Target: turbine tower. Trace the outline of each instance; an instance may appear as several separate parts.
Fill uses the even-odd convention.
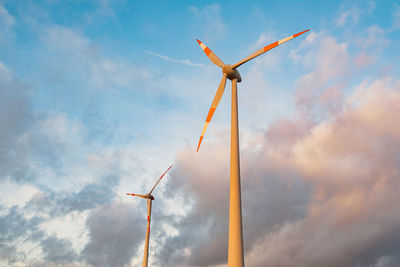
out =
[[[235,64],[231,65],[225,64],[202,42],[196,39],[200,46],[211,61],[222,69],[223,76],[217,90],[206,119],[198,144],[197,151],[199,151],[200,146],[209,123],[222,97],[227,79],[232,81],[231,127],[231,146],[230,169],[230,195],[229,218],[229,234],[228,257],[228,267],[240,267],[244,266],[243,246],[241,203],[240,174],[239,143],[238,118],[237,83],[241,81],[241,77],[237,69],[241,65],[270,50],[275,47],[288,41],[310,30],[306,30],[270,44],[262,48]]]
[[[148,265],[148,256],[149,246],[150,228],[151,214],[152,202],[154,198],[151,194],[160,181],[167,172],[171,169],[172,165],[161,175],[161,176],[157,181],[153,187],[148,194],[144,195],[143,195],[128,193],[126,194],[132,196],[139,197],[143,198],[147,200],[147,226],[145,243],[144,254],[143,263],[143,267],[147,267]]]

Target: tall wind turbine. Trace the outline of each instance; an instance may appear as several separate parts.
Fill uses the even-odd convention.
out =
[[[196,39],[200,46],[211,61],[222,69],[223,76],[216,93],[207,116],[200,138],[197,149],[198,151],[209,123],[222,97],[224,91],[227,77],[232,81],[232,93],[231,116],[231,147],[230,170],[230,196],[229,219],[229,235],[228,258],[228,267],[244,266],[243,247],[242,221],[241,206],[240,172],[239,151],[238,113],[237,94],[237,83],[241,81],[241,77],[237,69],[241,65],[270,50],[275,47],[288,41],[310,30],[306,30],[270,44],[264,47],[247,57],[233,65],[224,64],[204,43]]]
[[[143,263],[143,267],[147,267],[148,265],[148,257],[149,245],[150,229],[151,213],[152,201],[155,199],[151,194],[155,188],[161,180],[166,173],[171,169],[172,165],[161,175],[161,176],[157,181],[153,187],[148,194],[144,195],[143,195],[128,193],[126,194],[129,195],[143,198],[147,200],[147,226],[145,243],[144,254]]]

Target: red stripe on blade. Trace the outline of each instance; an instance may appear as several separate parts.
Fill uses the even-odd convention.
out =
[[[210,122],[211,119],[216,109],[214,108],[210,108],[209,112],[206,119],[206,122]]]
[[[293,37],[294,38],[304,33],[309,31],[309,29],[306,30],[299,33],[294,34]]]
[[[278,41],[275,42],[264,47],[264,52],[269,50],[277,46],[278,46]]]
[[[204,52],[205,52],[208,57],[209,55],[211,52],[211,51],[207,46],[204,50]]]

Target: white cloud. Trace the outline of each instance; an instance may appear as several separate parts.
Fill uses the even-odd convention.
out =
[[[0,205],[8,209],[15,205],[19,206],[20,208],[24,207],[29,200],[39,191],[35,186],[26,184],[20,184],[14,183],[10,181],[6,181],[1,184],[0,188],[1,196],[0,201]]]
[[[86,227],[86,221],[91,211],[88,210],[83,212],[79,211],[75,211],[67,214],[63,216],[50,218],[39,225],[39,228],[46,232],[49,235],[53,235],[60,239],[65,239],[71,241],[72,245],[72,249],[79,254],[84,248],[87,244],[89,240],[88,236],[89,234],[88,230]]]
[[[154,56],[158,57],[166,61],[183,64],[188,66],[192,66],[203,67],[208,66],[201,63],[194,63],[187,59],[174,59],[170,57],[159,54],[151,51],[147,51],[148,54]]]

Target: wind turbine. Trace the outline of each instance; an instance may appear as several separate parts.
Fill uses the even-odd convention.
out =
[[[241,65],[270,50],[310,30],[309,29],[285,38],[270,44],[258,50],[249,56],[238,62],[232,65],[225,64],[202,42],[196,39],[200,46],[211,61],[222,69],[223,76],[217,90],[206,119],[198,144],[197,151],[198,151],[209,123],[222,97],[224,91],[227,77],[232,81],[231,128],[231,146],[230,169],[230,196],[229,219],[229,234],[228,257],[228,267],[244,266],[243,247],[242,221],[241,206],[240,172],[239,145],[238,118],[237,89],[237,83],[241,81],[241,77],[237,69]]]
[[[147,226],[145,243],[144,254],[143,263],[143,267],[147,267],[148,265],[148,257],[149,245],[150,229],[151,213],[152,201],[155,199],[151,194],[155,188],[161,180],[166,173],[171,169],[172,165],[161,175],[161,176],[157,181],[153,187],[148,194],[144,195],[128,193],[126,194],[129,195],[143,198],[147,200]]]

